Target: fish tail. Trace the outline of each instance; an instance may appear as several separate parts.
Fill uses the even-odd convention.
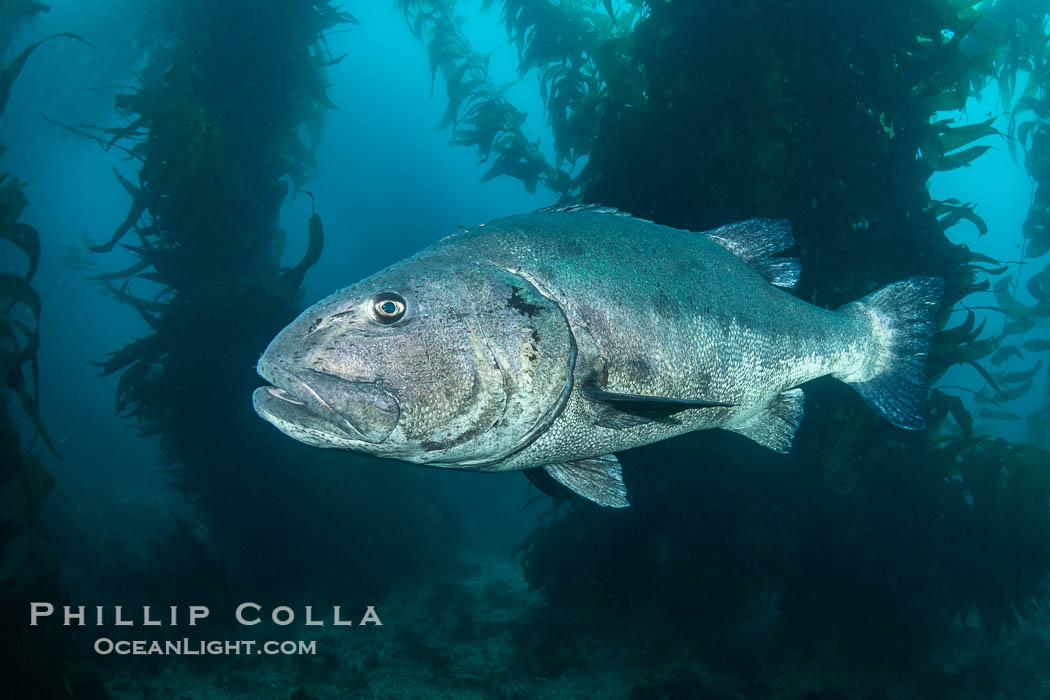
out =
[[[932,277],[912,277],[884,287],[844,307],[844,311],[858,314],[866,323],[867,342],[861,343],[867,350],[861,361],[850,372],[837,376],[854,388],[875,411],[896,426],[907,429],[921,429],[925,427],[926,365],[932,338],[936,330],[935,318],[943,291],[944,279]]]

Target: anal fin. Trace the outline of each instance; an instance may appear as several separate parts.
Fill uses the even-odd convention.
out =
[[[779,394],[761,411],[744,424],[729,429],[753,440],[759,444],[780,453],[790,452],[792,441],[804,415],[804,394],[801,388],[793,388]]]
[[[545,466],[547,473],[556,481],[576,493],[601,506],[620,508],[629,506],[626,494],[626,488],[623,482],[621,466],[615,455],[609,455],[578,460]]]

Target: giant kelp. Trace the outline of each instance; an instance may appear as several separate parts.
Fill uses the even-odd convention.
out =
[[[623,102],[635,96],[640,84],[632,73],[630,64],[631,32],[640,14],[640,3],[631,3],[617,14],[610,1],[599,5],[590,1],[552,2],[548,0],[508,0],[501,3],[505,28],[518,53],[519,74],[523,77],[534,71],[538,79],[540,96],[544,104],[553,138],[557,164],[572,173],[581,159],[593,150],[601,109],[604,104]],[[495,0],[487,0],[482,5],[483,9],[496,6]]]
[[[968,166],[990,148],[982,139],[999,136],[991,121],[960,125],[945,118],[990,78],[1004,82],[1030,64],[997,50],[1005,37],[984,30],[988,8],[972,2],[788,3],[765,1],[647,2],[641,22],[604,24],[587,20],[602,12],[616,18],[612,3],[508,1],[501,4],[524,70],[537,69],[562,163],[587,162],[572,180],[585,201],[602,202],[666,224],[697,230],[752,216],[787,216],[795,224],[804,271],[800,295],[831,308],[909,274],[939,274],[948,282],[929,374],[934,382],[953,364],[968,364],[988,382],[978,393],[1000,404],[1025,393],[1037,369],[994,373],[988,360],[1002,347],[974,313],[950,316],[967,294],[1002,286],[1008,267],[950,241],[944,231],[965,223],[984,235],[988,228],[971,202],[931,200],[926,184],[933,173]],[[776,598],[783,628],[795,639],[829,640],[867,660],[889,661],[928,653],[951,623],[976,610],[992,637],[1040,607],[1050,563],[1044,451],[974,436],[972,415],[951,386],[932,394],[929,435],[902,433],[878,421],[844,387],[818,381],[807,387],[807,417],[790,457],[770,455],[731,436],[699,434],[623,457],[634,507],[608,514],[583,504],[570,507],[527,538],[522,559],[528,579],[560,610],[595,610],[650,601],[705,637],[726,632],[762,595]],[[1030,47],[1045,44],[1044,8],[1015,3],[1029,11]],[[1042,161],[1038,125],[1021,134],[1030,171]],[[1041,252],[1038,196],[1026,228],[1030,255]],[[447,71],[452,115],[464,95],[482,95]],[[1022,312],[1009,294],[1010,314],[1040,322],[1042,306]],[[431,40],[432,63],[442,65],[444,44]],[[1039,118],[1035,91],[1020,105]],[[1021,22],[1008,6],[997,22]],[[1022,537],[1031,545],[1025,552],[1010,544]],[[564,90],[552,89],[551,78],[567,80]],[[458,40],[454,55],[470,54]]]
[[[1003,109],[1011,109],[1014,137],[1010,144],[1023,147],[1025,167],[1035,183],[1035,193],[1024,228],[1027,243],[1024,254],[1034,259],[1050,251],[1050,155],[1050,35],[1047,30],[1047,12],[1041,3],[1018,0],[1001,0],[988,14],[984,29],[987,35],[998,41],[998,49],[993,53],[995,64],[994,74],[999,85]],[[1022,80],[1025,87],[1017,94],[1016,87]]]
[[[57,454],[39,413],[39,363],[41,300],[33,284],[42,253],[39,231],[21,219],[28,202],[19,179],[6,171],[0,173],[0,247],[5,257],[5,271],[0,274],[0,627],[11,631],[0,636],[0,677],[11,695],[45,698],[74,696],[92,697],[98,681],[69,657],[68,640],[50,630],[31,635],[13,633],[23,625],[25,607],[30,599],[60,594],[58,547],[39,532],[38,519],[41,503],[55,486],[55,480],[44,468],[34,449]],[[36,2],[7,2],[0,5],[0,54],[5,53],[23,22],[48,8]],[[49,38],[28,45],[7,64],[0,64],[0,114],[5,110],[12,87],[31,55]],[[0,157],[7,151],[0,143]]]
[[[14,36],[27,21],[41,14],[49,11],[49,7],[37,0],[3,0],[0,4],[0,47],[4,47],[5,50],[12,45]]]
[[[39,324],[41,301],[32,284],[39,263],[41,251],[39,234],[33,226],[19,220],[28,203],[23,191],[23,183],[6,171],[0,174],[0,244],[9,255],[16,249],[24,258],[24,273],[0,272],[0,375],[4,397],[0,402],[0,516],[0,602],[19,598],[42,579],[52,576],[55,563],[52,547],[39,536],[34,528],[39,504],[54,486],[54,480],[42,467],[38,458],[30,452],[37,438],[54,454],[54,447],[41,420],[38,404],[39,388]],[[0,113],[4,109],[12,86],[28,58],[42,41],[26,48],[7,65],[0,66]],[[26,447],[15,422],[16,412],[28,419],[33,441]],[[9,22],[35,14],[27,11],[23,14],[4,13],[2,21]],[[0,143],[0,156],[7,149]]]
[[[495,158],[482,177],[486,180],[502,175],[509,175],[522,181],[528,192],[535,192],[538,182],[566,194],[571,188],[570,176],[548,162],[536,143],[529,141],[522,129],[526,115],[511,104],[500,87],[493,82],[488,73],[488,59],[475,51],[463,33],[454,13],[454,2],[444,0],[422,3],[407,0],[399,3],[407,21],[416,36],[426,41],[430,57],[430,71],[435,77],[439,70],[447,87],[448,105],[438,127],[453,126],[453,144],[476,148],[480,162],[485,163],[495,153]]]
[[[480,162],[487,165],[482,181],[505,175],[520,180],[530,193],[540,184],[559,194],[563,200],[579,196],[579,162],[589,154],[596,134],[600,110],[606,102],[626,99],[636,84],[623,48],[630,45],[630,31],[640,13],[640,3],[634,1],[624,12],[614,12],[610,2],[600,8],[588,0],[555,3],[548,0],[510,0],[502,3],[504,25],[518,52],[520,77],[535,71],[554,141],[554,163],[548,161],[537,141],[530,141],[521,129],[526,116],[507,99],[503,87],[496,84],[488,73],[488,57],[478,53],[462,30],[454,0],[399,0],[399,5],[412,32],[427,44],[432,75],[440,72],[447,90],[447,108],[438,128],[453,127],[453,144],[476,148]],[[484,0],[482,9],[492,9],[498,2]]]
[[[998,88],[1001,107],[1010,116],[1006,143],[1014,158],[1023,164],[1033,183],[1032,197],[1023,227],[1024,243],[1019,264],[1030,264],[1050,251],[1050,102],[1050,17],[1043,3],[1020,0],[1000,0],[980,15],[974,37],[965,48],[968,54],[985,54],[991,63],[986,74],[974,76],[977,83],[993,79]],[[1025,354],[1037,355],[1050,347],[1050,342],[1038,335],[1050,325],[1050,264],[1036,272],[1025,276],[1023,268],[997,279],[993,290],[998,307],[993,309],[1003,315],[997,350],[991,360],[996,369],[987,387],[976,396],[982,407],[977,416],[992,421],[1016,421],[1022,418],[1013,411],[1001,405],[1002,401],[1021,397],[1035,385],[1042,367],[1041,362],[1021,371],[1008,365],[1012,359],[1022,359]],[[1044,436],[1049,421],[1045,405],[1038,405],[1028,416],[1030,438],[1035,444],[1049,445]],[[1026,292],[1036,302],[1030,303],[1018,298]],[[1014,388],[1004,389],[995,384],[1015,383]],[[1026,276],[1027,280],[1023,288],[1018,283]]]
[[[260,382],[253,371],[255,360],[270,340],[299,310],[304,274],[322,253],[322,224],[316,213],[309,221],[307,253],[300,263],[284,269],[279,265],[286,237],[276,222],[290,185],[298,188],[313,172],[313,147],[324,111],[330,108],[324,68],[335,60],[325,49],[324,34],[355,19],[326,0],[267,3],[175,0],[158,4],[153,30],[156,40],[147,58],[141,87],[117,97],[116,106],[126,123],[93,133],[104,146],[122,148],[141,165],[134,179],[116,174],[132,200],[127,216],[97,251],[121,246],[136,255],[137,263],[98,280],[145,321],[150,330],[100,363],[104,374],[122,372],[117,389],[117,411],[135,419],[143,433],[156,436],[175,483],[195,505],[199,523],[179,525],[179,543],[196,537],[213,555],[184,558],[177,596],[185,596],[196,587],[215,595],[230,595],[233,589],[206,585],[220,575],[232,583],[266,579],[270,591],[286,585],[303,596],[299,578],[305,567],[313,567],[315,585],[347,586],[339,564],[352,556],[362,562],[382,555],[385,545],[398,548],[417,538],[409,517],[402,517],[386,541],[362,538],[354,524],[371,517],[373,527],[409,508],[420,519],[429,511],[405,494],[396,506],[375,514],[366,489],[318,487],[320,470],[334,459],[306,450],[274,432],[251,410],[250,393]],[[303,539],[321,543],[343,539],[330,562],[318,569],[318,550],[300,546]],[[302,518],[304,504],[323,500],[320,517]],[[375,584],[364,566],[352,584],[363,589]],[[422,565],[423,558],[406,557],[399,565],[410,568]],[[284,552],[279,572],[272,569],[273,550]]]

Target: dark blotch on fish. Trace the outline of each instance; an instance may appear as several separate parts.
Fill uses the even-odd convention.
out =
[[[652,369],[649,363],[645,360],[641,358],[636,358],[628,361],[627,365],[629,374],[639,381],[645,381],[650,379],[653,375]]]
[[[539,305],[528,302],[522,296],[523,288],[519,287],[512,287],[513,291],[512,295],[508,300],[508,307],[518,311],[528,318],[532,318],[542,312],[543,308]]]
[[[653,296],[653,308],[658,316],[665,320],[674,320],[680,313],[678,303],[662,290],[659,290]]]

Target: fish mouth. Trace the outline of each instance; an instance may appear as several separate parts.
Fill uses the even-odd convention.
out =
[[[400,408],[396,398],[373,381],[354,380],[312,370],[293,371],[261,359],[257,367],[258,374],[272,385],[257,388],[253,393],[253,406],[260,416],[290,436],[306,443],[327,447],[349,447],[381,443],[387,439],[399,422]]]

